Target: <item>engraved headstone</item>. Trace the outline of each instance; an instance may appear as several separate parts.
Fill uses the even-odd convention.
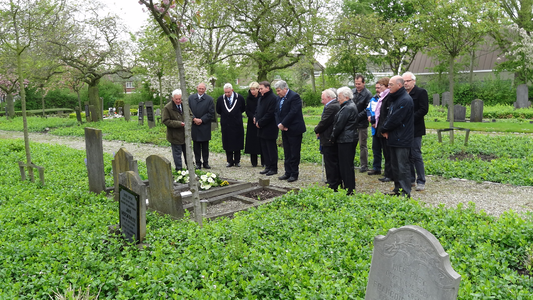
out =
[[[483,118],[483,101],[479,99],[476,99],[472,101],[471,105],[471,109],[470,122],[482,122]]]
[[[438,94],[433,94],[433,105],[436,106],[440,106],[440,95]]]
[[[88,173],[89,185],[89,190],[95,193],[99,193],[105,190],[105,174],[104,167],[103,154],[102,131],[98,129],[86,127],[85,130],[86,158],[86,164]]]
[[[417,226],[405,226],[398,229],[390,229],[386,236],[375,236],[371,265],[366,290],[365,300],[411,300],[416,299],[453,300],[457,298],[461,276],[453,270],[448,256],[437,239],[429,231]]]
[[[131,104],[125,104],[124,107],[124,117],[126,121],[130,121],[131,116],[130,105]]]
[[[517,100],[514,104],[515,109],[523,108],[527,108],[531,106],[531,101],[528,101],[528,87],[526,84],[522,84],[517,87]]]
[[[161,116],[161,109],[159,108],[157,108],[155,114],[157,116]]]
[[[78,123],[82,123],[81,112],[79,107],[77,106],[76,105],[75,110],[76,116]]]
[[[155,123],[153,106],[153,102],[151,101],[147,101],[145,105],[146,107],[147,117],[149,128],[151,128],[155,127]]]
[[[149,203],[148,207],[160,213],[169,215],[175,219],[183,218],[183,207],[181,198],[181,194],[175,195],[173,185],[172,167],[169,160],[159,155],[152,155],[147,158],[146,162],[149,184]]]
[[[121,230],[126,239],[137,244],[142,242],[146,236],[146,195],[147,197],[146,187],[138,174],[130,171],[119,174],[119,218]]]
[[[454,105],[454,122],[465,122],[466,120],[466,107],[463,106],[459,104],[455,104],[457,105]]]
[[[86,121],[89,122],[91,121],[90,112],[90,108],[87,102],[85,104],[85,111]]]
[[[444,92],[442,95],[442,106],[446,106],[447,104],[449,107],[451,100],[451,93],[449,92]]]
[[[115,199],[118,200],[119,186],[119,174],[124,172],[131,171],[138,174],[138,168],[137,161],[133,159],[133,155],[129,153],[126,149],[122,147],[115,155],[112,161],[112,165],[114,184],[115,195]]]
[[[139,125],[143,125],[144,123],[144,117],[143,113],[144,107],[144,102],[140,102],[138,108],[138,123]]]

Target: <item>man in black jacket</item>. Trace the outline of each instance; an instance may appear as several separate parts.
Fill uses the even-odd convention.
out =
[[[360,150],[360,168],[359,172],[363,173],[368,171],[368,150],[367,143],[369,122],[366,113],[366,109],[372,96],[370,92],[365,86],[365,78],[361,75],[357,75],[355,79],[355,89],[352,90],[353,94],[353,101],[357,108],[358,112],[356,124],[358,133],[358,138]]]
[[[276,97],[270,88],[270,83],[267,81],[263,81],[259,83],[259,91],[262,96],[259,99],[254,119],[254,123],[258,129],[257,134],[261,144],[262,154],[264,157],[265,169],[259,173],[268,175],[266,176],[271,176],[277,174],[277,168],[278,156],[276,140],[277,140],[279,130],[275,118],[275,111],[277,102]]]
[[[202,158],[203,160],[203,167],[206,169],[211,169],[208,162],[209,158],[209,141],[211,138],[211,122],[215,114],[215,108],[213,98],[205,93],[206,89],[205,83],[200,83],[197,87],[198,94],[197,92],[189,96],[189,106],[193,115],[193,123],[191,129],[191,135],[193,142],[193,151],[195,155],[196,167],[199,170],[202,166]]]
[[[336,98],[336,94],[331,89],[323,90],[321,97],[324,108],[320,121],[314,129],[316,135],[320,140],[321,151],[323,155],[326,177],[329,189],[330,188],[336,191],[341,182],[338,163],[338,148],[336,143],[332,143],[330,140],[333,128],[333,124],[335,116],[340,109],[340,105]]]
[[[409,156],[411,147],[413,142],[414,133],[413,114],[413,100],[406,91],[404,87],[404,81],[401,76],[395,76],[390,79],[389,84],[390,94],[389,92],[390,101],[389,114],[387,119],[383,125],[382,134],[387,140],[387,144],[390,148],[391,160],[391,164],[393,172],[394,182],[394,189],[392,193],[396,195],[404,195],[410,197],[411,189]]]
[[[412,186],[416,186],[416,191],[423,191],[425,188],[425,181],[426,183],[424,165],[422,156],[421,147],[422,136],[426,134],[424,118],[428,111],[428,94],[426,90],[417,86],[416,85],[416,78],[414,74],[410,72],[406,72],[402,76],[405,83],[405,88],[413,100],[414,108],[414,138],[410,153],[410,164],[411,182]]]

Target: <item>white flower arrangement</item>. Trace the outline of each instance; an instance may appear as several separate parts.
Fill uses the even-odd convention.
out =
[[[208,172],[204,174],[195,174],[200,186],[200,189],[204,190],[208,190],[212,187],[224,185],[228,185],[227,181],[222,182],[215,173]],[[183,183],[189,183],[189,170],[183,170],[177,172],[176,182]],[[203,172],[198,170],[195,172]]]

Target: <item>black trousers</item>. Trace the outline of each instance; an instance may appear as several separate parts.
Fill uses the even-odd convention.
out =
[[[182,159],[181,157],[182,153],[186,164],[186,145],[184,144],[171,144],[171,146],[172,154],[175,165],[176,170],[180,170],[183,168],[182,165]]]
[[[238,151],[226,151],[227,162],[233,165],[239,163],[240,163],[241,156],[241,152],[240,150]]]
[[[410,196],[411,188],[410,159],[409,161],[410,147],[402,148],[404,147],[390,147],[391,159],[391,163],[394,176],[394,191],[398,192],[402,188],[402,194],[405,195]]]
[[[282,137],[284,152],[285,159],[284,161],[285,175],[292,177],[298,178],[299,172],[299,166],[301,154],[301,146],[302,142],[303,134],[295,135],[288,135],[286,131],[282,132]]]
[[[355,181],[354,160],[357,142],[351,143],[341,143],[337,144],[338,149],[339,169],[339,173],[343,183],[345,189],[347,189],[347,194],[353,194],[355,187]]]
[[[250,160],[253,167],[254,165],[254,167],[258,165],[258,154],[250,154]],[[261,155],[261,164],[262,166],[265,165],[264,161],[264,157],[265,156]]]
[[[209,141],[199,142],[193,141],[193,153],[194,151],[196,165],[201,165],[202,163],[202,157],[203,159],[203,163],[204,165],[208,165],[209,155]]]
[[[264,156],[265,169],[277,172],[278,166],[277,168],[278,156],[276,140],[277,139],[266,139],[260,138],[260,140],[262,151],[262,156]]]
[[[323,156],[326,175],[327,183],[328,183],[328,187],[336,191],[341,183],[341,178],[339,170],[339,164],[338,149],[337,144],[335,144],[331,146],[323,146],[322,149]]]
[[[387,146],[387,139],[383,137],[381,137],[381,143],[383,151],[383,157],[385,161],[385,166],[384,170],[383,175],[388,178],[394,179],[394,175],[392,171],[391,160],[390,147]]]

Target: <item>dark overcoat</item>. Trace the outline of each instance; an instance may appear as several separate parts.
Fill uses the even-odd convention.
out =
[[[259,98],[255,116],[256,122],[259,126],[258,130],[257,130],[259,138],[268,139],[277,139],[279,130],[276,122],[275,115],[276,105],[277,103],[276,96],[271,89]]]
[[[245,111],[245,102],[243,97],[233,91],[233,101],[231,105],[224,94],[217,99],[216,110],[220,117],[220,121],[222,137],[222,143],[224,151],[241,151],[244,147],[244,130],[242,113]]]
[[[330,141],[334,123],[335,117],[340,109],[340,105],[337,99],[333,99],[325,108],[321,116],[321,120],[314,129],[315,133],[320,134],[320,146],[331,146],[332,142]]]
[[[167,131],[166,135],[167,141],[172,144],[176,144],[180,145],[185,144],[185,129],[182,123],[184,120],[183,114],[179,112],[178,108],[172,100],[164,106],[162,113],[162,123],[167,127]]]
[[[189,105],[194,118],[199,118],[203,121],[201,125],[192,124],[191,133],[192,140],[196,142],[200,142],[209,141],[211,138],[211,123],[214,117],[215,113],[215,109],[213,99],[212,97],[204,93],[200,100],[196,92],[189,97]]]
[[[248,118],[247,125],[246,133],[245,148],[244,152],[251,154],[261,154],[260,142],[257,135],[257,128],[253,122],[253,119],[257,108],[258,100],[260,96],[259,93],[257,97],[252,95],[250,91],[248,91],[248,95],[246,99],[246,114]]]
[[[302,110],[302,101],[299,95],[295,92],[289,89],[286,95],[284,100],[283,105],[280,105],[281,97],[277,96],[276,119],[277,124],[281,124],[280,123],[288,129],[286,132],[288,136],[294,135],[298,135],[303,134],[306,130],[305,122],[304,122]]]
[[[414,108],[414,137],[420,137],[426,134],[426,130],[424,118],[428,111],[429,106],[428,99],[428,94],[426,90],[415,85],[409,94],[413,100]]]

